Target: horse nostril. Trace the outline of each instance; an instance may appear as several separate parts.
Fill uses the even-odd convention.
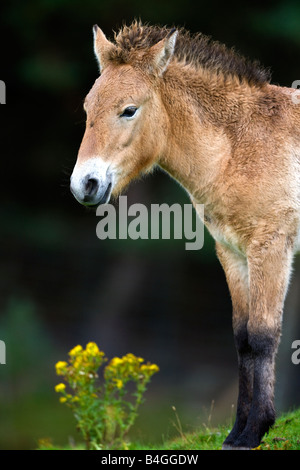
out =
[[[99,186],[99,183],[97,179],[93,178],[87,177],[85,184],[85,195],[88,196],[92,196],[96,194]]]

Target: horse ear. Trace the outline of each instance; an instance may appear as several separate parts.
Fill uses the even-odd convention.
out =
[[[106,65],[108,61],[109,52],[115,47],[113,43],[112,43],[108,40],[103,32],[99,27],[98,25],[94,25],[93,27],[94,45],[94,50],[99,67],[100,72],[101,74]]]
[[[163,74],[167,68],[169,63],[172,58],[174,53],[175,47],[178,32],[174,27],[167,36],[167,37],[163,39],[153,46],[151,47],[150,52],[152,60],[152,64],[158,71],[159,75]]]

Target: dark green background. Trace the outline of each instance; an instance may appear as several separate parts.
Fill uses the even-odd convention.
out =
[[[0,367],[0,449],[35,449],[39,438],[49,437],[61,444],[78,437],[70,411],[59,404],[54,389],[57,380],[53,365],[59,360],[65,360],[68,350],[77,344],[96,341],[109,357],[131,352],[158,364],[162,370],[152,379],[134,434],[145,441],[157,442],[177,432],[173,424],[175,417],[171,407],[175,405],[184,430],[189,430],[208,422],[212,403],[212,424],[228,422],[234,412],[237,386],[236,358],[231,329],[231,304],[223,273],[215,256],[213,242],[207,233],[204,248],[198,252],[184,251],[184,241],[99,241],[96,236],[97,215],[80,206],[69,193],[69,179],[84,130],[83,100],[98,74],[92,43],[92,27],[96,22],[109,37],[125,22],[140,18],[145,22],[183,26],[194,32],[201,31],[271,68],[274,83],[289,86],[300,77],[300,5],[298,1],[286,0],[269,2],[249,1],[237,3],[187,0],[134,1],[94,0],[25,0],[1,3],[0,34],[1,46],[0,79],[5,81],[7,89],[7,104],[0,107],[1,126],[0,279],[0,337],[7,345],[7,364]],[[299,404],[299,368],[291,363],[291,342],[300,338],[298,276],[297,264],[289,294],[284,322],[284,336],[278,360],[277,404],[279,412]],[[133,184],[127,192],[129,203],[188,203],[187,196],[179,186],[162,172],[157,171],[146,180]]]

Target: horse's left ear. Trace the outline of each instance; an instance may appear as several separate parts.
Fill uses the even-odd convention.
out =
[[[169,63],[172,58],[174,53],[175,47],[178,32],[174,27],[166,37],[153,46],[151,48],[149,52],[150,54],[152,65],[158,71],[159,75],[163,74],[167,68]]]
[[[94,25],[93,27],[94,45],[94,51],[99,65],[100,73],[102,73],[103,69],[104,69],[108,62],[109,53],[115,48],[114,44],[109,41],[106,37],[102,30],[100,29],[98,25]]]

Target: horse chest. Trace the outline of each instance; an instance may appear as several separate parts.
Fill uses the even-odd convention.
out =
[[[230,249],[243,256],[245,256],[244,252],[241,246],[241,242],[238,235],[236,231],[232,225],[221,220],[213,214],[210,213],[204,209],[204,223],[206,227],[216,242],[217,242],[230,248]]]

